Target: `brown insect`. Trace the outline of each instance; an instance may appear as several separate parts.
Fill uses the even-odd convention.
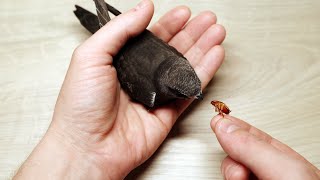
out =
[[[215,107],[215,112],[219,112],[219,114],[223,116],[224,114],[228,114],[232,111],[228,108],[228,106],[222,102],[213,100],[212,102],[211,100],[211,104]]]

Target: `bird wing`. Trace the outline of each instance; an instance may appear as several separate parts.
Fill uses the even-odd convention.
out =
[[[118,78],[122,88],[127,92],[132,99],[142,103],[150,108],[154,106],[156,98],[157,93],[153,83],[153,79],[152,72],[147,67],[136,59],[128,56],[124,53],[119,53],[114,59],[113,65],[116,67],[117,71]]]
[[[96,8],[97,13],[98,15],[99,23],[100,27],[101,27],[108,23],[111,19],[108,13],[108,9],[104,1],[105,0],[94,0]]]
[[[94,14],[83,8],[77,5],[75,5],[76,9],[74,12],[74,13],[79,20],[82,25],[89,31],[93,34],[94,33],[100,29],[98,17]]]
[[[89,31],[93,34],[100,29],[99,21],[98,16],[97,16],[91,12],[81,7],[82,6],[75,5],[76,9],[74,12],[74,13],[79,20],[82,25]],[[116,16],[120,15],[121,13],[121,12],[112,6],[106,3],[105,3],[107,7],[108,11],[109,11]]]

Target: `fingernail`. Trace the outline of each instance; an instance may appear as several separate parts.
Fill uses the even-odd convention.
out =
[[[223,177],[223,179],[225,179],[225,175],[224,170],[222,167],[220,170]]]
[[[137,10],[142,9],[148,5],[148,1],[147,3],[148,0],[142,0],[136,7],[135,9]]]
[[[218,123],[218,130],[226,133],[231,133],[241,128],[228,119],[221,119]]]
[[[230,170],[232,167],[232,165],[228,165],[223,173],[223,178],[226,180],[230,179],[229,178],[228,176],[227,178],[229,172],[227,171],[231,171]]]

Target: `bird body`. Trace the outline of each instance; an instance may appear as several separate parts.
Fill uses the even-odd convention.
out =
[[[121,86],[132,99],[141,103],[150,108],[161,105],[178,98],[181,99],[186,99],[194,97],[202,98],[201,87],[201,83],[194,70],[186,58],[173,47],[169,45],[157,37],[151,32],[145,29],[141,34],[128,40],[128,41],[122,48],[114,58],[113,64],[117,71],[117,75]],[[99,24],[100,23],[98,19],[103,19],[102,14],[99,14],[105,8],[117,15],[121,12],[106,3],[106,7],[99,9],[98,14],[98,17],[86,10],[76,5],[77,10],[75,12],[82,25],[86,27],[89,31],[93,33],[98,30]],[[98,9],[103,4],[95,1]]]
[[[150,31],[146,30],[143,33],[132,39],[123,47],[114,60],[114,65],[118,73],[118,78],[124,90],[131,94],[135,99],[152,108],[155,105],[160,105],[173,99],[180,98],[185,99],[199,95],[201,92],[201,83],[187,59],[182,56],[176,49],[166,44],[161,40],[153,35]]]

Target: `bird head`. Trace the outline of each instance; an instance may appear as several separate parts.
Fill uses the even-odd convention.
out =
[[[167,96],[171,96],[172,98],[187,99],[194,97],[198,99],[202,99],[201,84],[200,80],[193,69],[190,64],[185,58],[176,56],[171,56],[161,63],[157,72],[156,79],[157,88],[161,89],[161,92]]]

